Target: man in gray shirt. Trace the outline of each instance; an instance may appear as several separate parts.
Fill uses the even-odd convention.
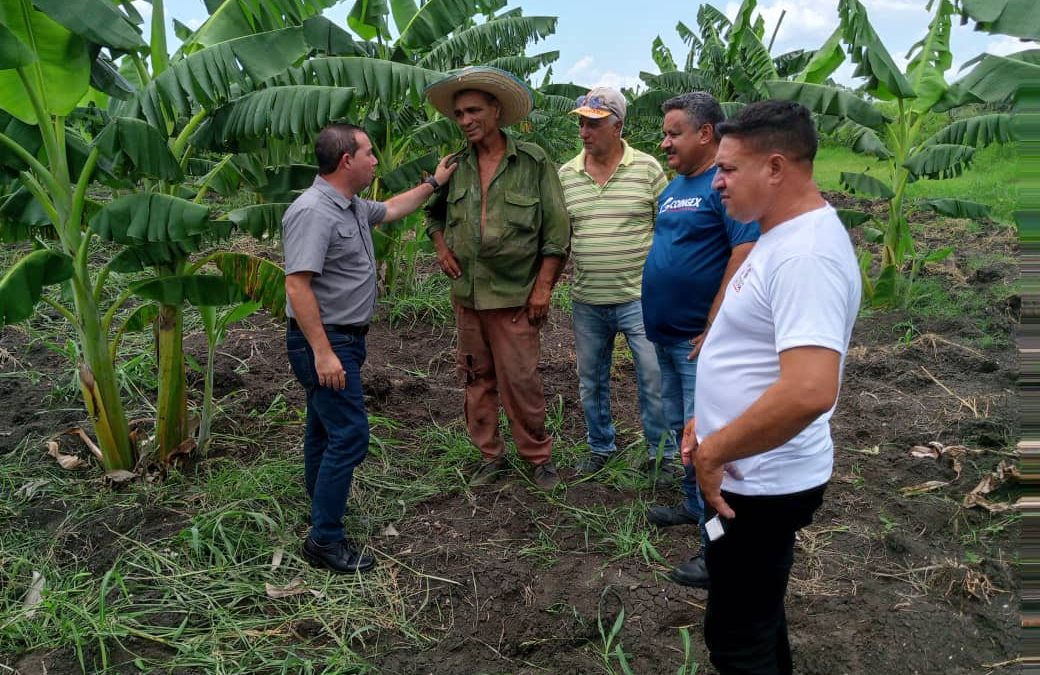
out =
[[[319,176],[287,210],[282,220],[288,317],[287,352],[294,374],[306,391],[307,411],[304,451],[306,488],[311,501],[311,531],[303,546],[303,556],[313,565],[344,573],[366,571],[374,567],[375,559],[344,538],[342,522],[354,469],[368,455],[369,431],[359,371],[366,357],[365,338],[376,301],[376,265],[370,228],[380,222],[397,220],[410,214],[451,177],[456,167],[443,158],[433,175],[418,186],[384,202],[360,199],[356,194],[371,185],[377,161],[365,130],[349,124],[332,124],[321,131],[315,145]]]

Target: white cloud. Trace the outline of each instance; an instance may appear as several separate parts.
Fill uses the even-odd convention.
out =
[[[591,71],[593,68],[595,60],[593,56],[589,55],[585,55],[567,70],[566,74],[569,78],[574,79],[582,76]]]
[[[783,20],[775,42],[779,45],[787,41],[797,41],[801,46],[809,38],[811,42],[819,38],[820,42],[830,34],[838,24],[835,2],[831,0],[768,0],[759,4],[757,10],[764,18],[766,30],[764,42],[768,42],[782,14]],[[735,19],[741,3],[731,1],[726,4],[725,13],[731,20]]]
[[[584,55],[568,69],[565,74],[568,80],[589,87],[605,86],[617,89],[626,88],[633,88],[644,84],[637,76],[626,75],[613,71],[604,71],[597,66],[594,57],[590,55]]]
[[[1025,50],[1040,47],[1035,41],[1024,41],[1011,37],[1004,37],[1002,38],[993,40],[986,45],[985,52],[996,55],[1003,56]]]

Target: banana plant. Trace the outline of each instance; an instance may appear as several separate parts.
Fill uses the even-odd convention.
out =
[[[1,0],[0,7],[0,127],[0,145],[18,171],[18,184],[7,181],[0,197],[0,235],[6,240],[29,239],[36,248],[5,272],[0,283],[0,317],[5,324],[27,319],[41,300],[65,317],[77,329],[81,356],[80,383],[106,469],[133,469],[139,449],[130,434],[115,378],[118,339],[146,316],[154,316],[159,364],[157,415],[157,453],[162,461],[190,446],[182,337],[185,304],[208,308],[263,297],[263,290],[249,284],[243,265],[219,267],[221,275],[207,274],[191,258],[228,234],[240,221],[216,217],[201,202],[209,188],[225,178],[234,155],[224,154],[197,180],[185,176],[183,168],[209,161],[196,155],[210,138],[224,145],[259,146],[265,138],[307,137],[332,120],[345,118],[352,109],[353,89],[328,86],[265,86],[267,82],[313,52],[346,43],[317,15],[296,26],[302,4],[263,0],[253,4],[269,30],[193,46],[168,59],[162,39],[163,25],[154,23],[152,44],[145,43],[131,16],[108,0],[84,0],[74,10],[58,0]],[[87,188],[96,177],[115,190],[113,201],[103,205],[89,200]],[[98,271],[87,260],[101,239],[118,250]],[[135,312],[119,326],[120,311],[132,297],[155,304],[151,314]],[[243,8],[229,0],[212,3],[211,27]],[[135,275],[127,290],[110,299],[106,283],[113,273]],[[71,307],[45,293],[46,286],[68,282]],[[152,0],[153,16],[163,14],[161,0]]]
[[[821,129],[830,130],[841,128],[851,134],[852,150],[875,157],[881,165],[876,173],[841,173],[842,184],[852,192],[887,199],[888,217],[877,229],[865,214],[845,213],[845,217],[864,224],[867,239],[880,245],[880,258],[875,265],[869,252],[860,253],[866,298],[875,306],[904,304],[910,300],[914,278],[923,264],[943,258],[953,250],[917,251],[903,210],[907,186],[916,180],[956,177],[969,167],[977,149],[993,143],[1005,143],[1013,140],[1010,114],[999,111],[954,120],[933,135],[924,134],[923,124],[929,116],[973,103],[1004,104],[1018,85],[1012,69],[1000,70],[995,57],[984,56],[970,73],[952,87],[944,78],[953,61],[950,45],[952,18],[958,9],[952,0],[930,0],[926,8],[933,12],[926,35],[911,47],[905,72],[900,70],[876,33],[860,0],[839,0],[840,25],[835,34],[793,81],[769,80],[762,85],[771,96],[798,101],[820,116]],[[924,200],[920,205],[942,215],[961,218],[988,218],[988,206],[962,198]],[[853,75],[866,81],[856,93],[827,83],[826,79],[846,59],[843,44],[856,68]],[[1015,54],[999,62],[1012,62],[1026,70],[1032,65]]]
[[[711,4],[701,4],[697,14],[697,30],[692,29],[681,21],[677,23],[676,29],[684,43],[690,47],[682,68],[677,67],[675,58],[658,36],[653,42],[651,55],[659,70],[658,74],[641,72],[640,77],[648,87],[647,91],[635,98],[629,110],[630,116],[649,119],[651,123],[661,122],[660,104],[667,98],[694,90],[708,91],[720,102],[751,102],[765,97],[761,85],[766,80],[787,77],[800,70],[813,55],[812,51],[798,50],[773,57],[765,41],[766,28],[762,14],[756,14],[757,0],[743,0],[733,21]],[[779,23],[774,28],[774,36],[779,27]]]

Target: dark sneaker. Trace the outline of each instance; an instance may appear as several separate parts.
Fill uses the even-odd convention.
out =
[[[303,556],[312,566],[325,568],[337,573],[348,573],[365,572],[371,570],[375,564],[375,560],[372,555],[359,552],[354,545],[346,540],[329,544],[320,544],[308,537],[303,544],[302,551]]]
[[[651,507],[647,512],[646,517],[648,522],[658,527],[669,527],[681,525],[698,524],[698,517],[690,513],[683,505],[677,507],[659,506]]]
[[[642,473],[655,482],[661,484],[676,484],[682,481],[684,474],[684,470],[682,465],[671,459],[662,459],[659,464],[656,459],[648,459],[641,468]]]
[[[698,554],[685,563],[674,568],[668,576],[674,582],[686,586],[697,588],[708,588],[709,577],[704,558],[702,554]]]
[[[545,491],[552,491],[559,483],[559,477],[556,469],[553,463],[550,461],[534,467],[532,474],[532,478],[535,484],[541,489]]]
[[[469,482],[469,486],[479,486],[492,484],[502,477],[508,466],[508,464],[504,457],[493,460],[483,460],[471,475]]]
[[[580,461],[576,467],[576,472],[580,475],[589,475],[597,473],[603,469],[609,458],[605,455],[595,453],[591,453]]]

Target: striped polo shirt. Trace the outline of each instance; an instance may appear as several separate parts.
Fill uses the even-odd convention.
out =
[[[633,148],[623,141],[624,151],[619,166],[603,186],[599,186],[585,170],[585,150],[560,168],[559,173],[572,230],[571,242],[575,273],[572,282],[572,300],[597,305],[626,303],[640,299],[643,266],[652,242],[657,199],[667,182],[659,163],[651,156]]]

